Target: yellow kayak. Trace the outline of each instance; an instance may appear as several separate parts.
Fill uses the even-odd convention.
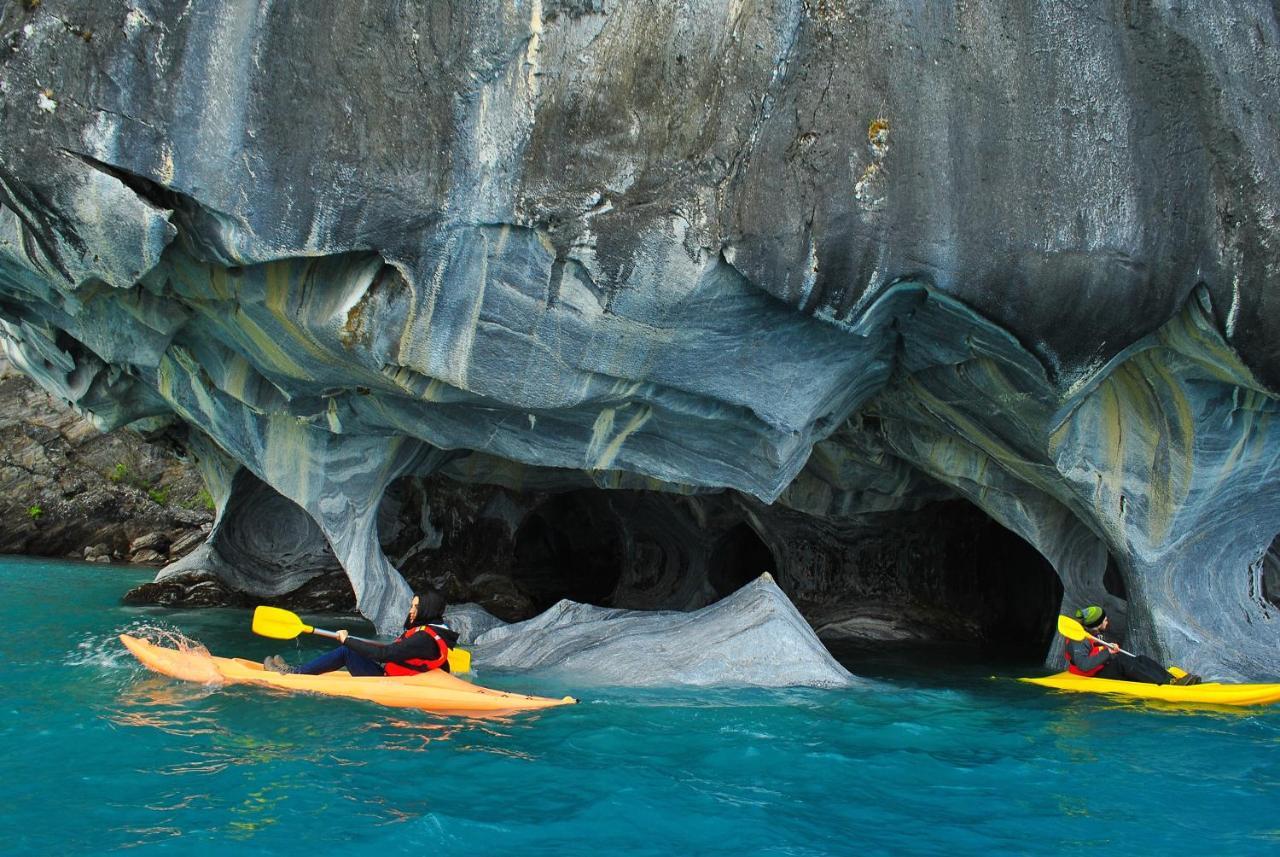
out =
[[[354,677],[344,671],[318,675],[281,674],[265,670],[261,664],[238,658],[226,658],[161,646],[129,635],[120,635],[121,642],[145,667],[169,677],[208,684],[254,684],[292,691],[302,691],[367,700],[389,706],[415,708],[441,714],[471,716],[494,716],[577,703],[573,697],[555,699],[516,694],[480,687],[441,670],[412,676]]]
[[[1062,691],[1118,695],[1177,703],[1190,703],[1238,706],[1265,705],[1280,701],[1280,684],[1238,684],[1204,683],[1193,685],[1162,685],[1080,676],[1065,671],[1051,676],[1036,678],[1021,678],[1020,681]]]

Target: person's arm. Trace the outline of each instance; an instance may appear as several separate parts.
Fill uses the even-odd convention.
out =
[[[1072,663],[1079,669],[1088,671],[1106,663],[1112,658],[1112,652],[1104,647],[1095,655],[1089,655],[1092,645],[1088,639],[1080,641],[1072,641],[1068,643],[1070,650]]]
[[[425,633],[417,633],[405,639],[387,644],[366,642],[348,637],[344,643],[350,649],[378,663],[399,662],[414,658],[430,660],[440,656],[440,649],[434,638]]]

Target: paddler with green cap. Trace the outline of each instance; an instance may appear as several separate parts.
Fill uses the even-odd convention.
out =
[[[1175,678],[1155,660],[1145,656],[1134,656],[1121,651],[1118,644],[1104,640],[1101,636],[1111,625],[1103,607],[1091,605],[1075,612],[1075,618],[1094,639],[1066,640],[1066,655],[1069,672],[1078,675],[1155,684],[1191,685],[1200,683],[1200,676],[1188,674]]]

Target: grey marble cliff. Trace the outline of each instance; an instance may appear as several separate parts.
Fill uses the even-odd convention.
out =
[[[584,508],[647,503],[668,547],[701,556],[700,523],[729,512],[762,543],[784,592],[825,609],[832,627],[892,626],[894,616],[839,616],[840,601],[912,589],[910,561],[865,586],[842,550],[943,501],[971,504],[1029,544],[1054,573],[1064,607],[1102,599],[1126,626],[1129,646],[1225,678],[1280,674],[1280,595],[1271,544],[1279,530],[1280,228],[1280,28],[1273,3],[1049,3],[631,2],[579,0],[431,2],[41,2],[7,3],[0,20],[0,341],[11,361],[105,429],[141,421],[181,421],[218,511],[207,545],[162,575],[202,566],[247,592],[273,595],[316,576],[332,556],[349,578],[361,611],[387,630],[400,619],[410,591],[380,545],[378,514],[391,485],[428,477],[499,486],[504,492],[620,494]],[[615,606],[646,584],[665,593],[647,606],[697,607],[761,571],[638,553],[629,540]],[[1020,593],[1021,559],[974,570]]]

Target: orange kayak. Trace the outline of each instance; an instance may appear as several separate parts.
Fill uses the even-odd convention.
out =
[[[415,708],[440,714],[471,716],[494,716],[577,703],[571,696],[557,699],[516,694],[481,687],[442,671],[433,671],[413,676],[353,677],[344,671],[318,675],[281,674],[265,670],[262,665],[245,659],[217,657],[196,651],[186,651],[157,645],[146,640],[122,634],[119,639],[139,661],[151,670],[173,678],[209,684],[254,684],[290,691],[300,691],[366,700],[389,706]]]

